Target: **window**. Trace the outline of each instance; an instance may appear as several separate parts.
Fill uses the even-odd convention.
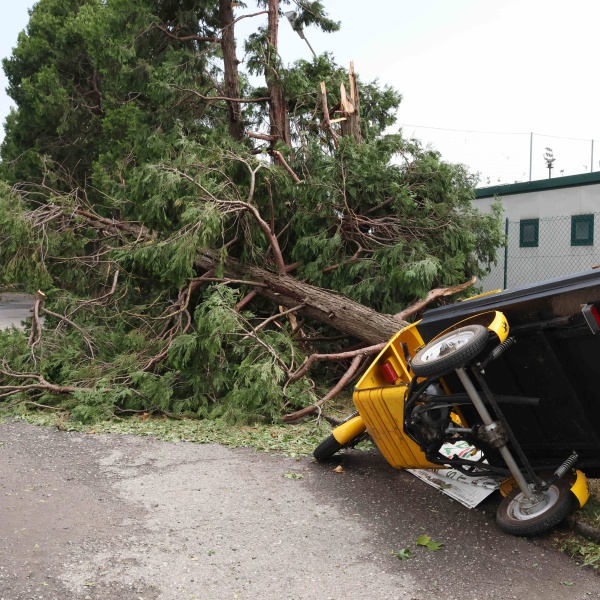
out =
[[[588,215],[579,215],[571,217],[571,246],[592,246],[594,243],[593,239],[594,235],[594,217],[593,213]]]
[[[538,247],[539,235],[539,219],[527,219],[520,221],[520,247]]]

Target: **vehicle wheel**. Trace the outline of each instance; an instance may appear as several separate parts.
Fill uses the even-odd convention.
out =
[[[524,499],[523,494],[518,488],[514,490],[502,500],[497,511],[496,519],[499,526],[504,532],[514,535],[525,536],[537,535],[550,529],[563,520],[571,510],[573,499],[569,483],[561,479],[553,483],[548,490],[541,493],[547,498],[547,503],[538,509],[525,512],[520,502]]]
[[[412,360],[411,365],[414,374],[420,377],[427,377],[437,375],[442,375],[457,368],[461,367],[478,355],[485,347],[489,334],[488,329],[481,325],[467,325],[434,340],[421,349]]]
[[[313,452],[313,455],[316,460],[320,462],[325,460],[329,458],[338,452],[343,446],[337,441],[333,435],[330,435],[322,441],[315,449]]]

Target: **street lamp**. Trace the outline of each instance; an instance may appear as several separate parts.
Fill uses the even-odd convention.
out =
[[[298,13],[295,11],[289,11],[284,13],[294,31],[296,31],[300,37],[302,39],[306,42],[315,59],[317,56],[314,50],[306,38],[301,24],[298,19]]]

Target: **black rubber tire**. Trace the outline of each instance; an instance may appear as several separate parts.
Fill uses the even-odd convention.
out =
[[[485,348],[489,334],[488,329],[481,325],[466,325],[430,342],[417,353],[411,363],[412,370],[416,376],[423,377],[440,376],[464,365],[472,360]],[[459,345],[449,348],[443,356],[435,355],[437,349],[443,345],[453,341],[462,340]]]
[[[518,487],[503,499],[497,510],[496,519],[501,530],[511,535],[524,536],[535,536],[552,528],[562,521],[570,512],[573,502],[573,495],[570,490],[570,485],[564,480],[560,479],[554,482],[546,493],[552,496],[550,503],[539,512],[531,516],[525,515],[519,511],[518,500],[523,495]]]
[[[320,462],[327,460],[335,454],[342,449],[342,445],[337,441],[333,435],[330,435],[322,441],[315,449],[313,452],[313,455],[316,460]]]

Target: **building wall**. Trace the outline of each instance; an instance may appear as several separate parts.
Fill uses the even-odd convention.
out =
[[[508,242],[506,249],[500,249],[497,264],[482,282],[483,291],[510,288],[585,270],[600,264],[600,172],[591,174],[496,187],[478,190],[475,204],[482,212],[488,212],[493,201],[500,201],[504,207]],[[572,216],[593,215],[593,245],[572,245]],[[520,238],[520,221],[526,219],[539,219],[539,234],[537,247],[523,247]]]

